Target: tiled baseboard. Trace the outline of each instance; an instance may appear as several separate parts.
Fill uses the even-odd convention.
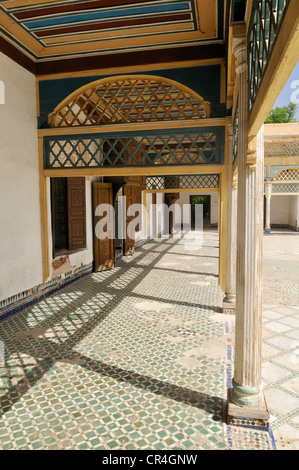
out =
[[[81,267],[74,271],[64,275],[62,275],[54,279],[17,294],[4,300],[0,301],[0,321],[36,303],[46,297],[54,293],[73,282],[93,272],[93,263],[89,264]],[[140,240],[136,244],[136,250],[140,249],[143,245],[149,241],[149,238]],[[122,253],[117,253],[117,260],[122,257]]]
[[[7,299],[0,301],[0,321],[18,312],[23,309],[36,303],[48,296],[56,292],[62,288],[79,279],[91,273],[93,269],[93,262],[77,269],[76,271],[60,276],[43,284],[41,284],[30,289],[15,295]]]

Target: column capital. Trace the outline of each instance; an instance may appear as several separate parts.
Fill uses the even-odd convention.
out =
[[[239,74],[245,71],[246,69],[246,58],[247,60],[246,53],[246,38],[244,37],[235,37],[237,38],[233,38],[232,51],[237,60],[238,64],[236,68],[236,73]]]

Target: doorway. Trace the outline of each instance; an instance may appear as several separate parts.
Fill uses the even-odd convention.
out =
[[[190,196],[191,214],[191,227],[194,228],[195,226],[195,208],[197,204],[202,204],[203,206],[203,224],[204,226],[211,225],[211,196],[209,195],[193,195],[195,196]]]

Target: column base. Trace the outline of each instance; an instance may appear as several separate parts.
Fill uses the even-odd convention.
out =
[[[227,292],[226,291],[225,296],[223,300],[223,303],[228,303],[235,304],[236,300],[236,296],[235,294],[231,294]]]
[[[266,403],[264,394],[260,393],[256,400],[255,404],[251,406],[245,406],[237,405],[233,400],[231,395],[232,389],[228,389],[228,394],[227,401],[228,399],[227,412],[227,424],[249,425],[253,426],[266,427],[268,424],[270,418],[270,414]]]
[[[271,234],[271,229],[265,229],[264,232],[264,234]]]
[[[227,313],[235,313],[236,303],[235,305],[236,300],[236,296],[233,294],[225,293],[225,296],[222,301],[222,313],[226,314]]]

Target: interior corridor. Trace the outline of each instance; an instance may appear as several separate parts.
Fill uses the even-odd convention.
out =
[[[0,323],[0,335],[5,345],[5,368],[0,369],[0,448],[5,449],[124,449],[219,449],[272,449],[271,435],[266,432],[226,425],[224,421],[227,389],[230,384],[232,365],[233,315],[221,313],[221,291],[218,285],[218,232],[213,230],[205,230],[202,246],[197,246],[189,238],[153,240],[142,246],[133,255],[119,260],[116,268],[86,276],[37,304]]]

